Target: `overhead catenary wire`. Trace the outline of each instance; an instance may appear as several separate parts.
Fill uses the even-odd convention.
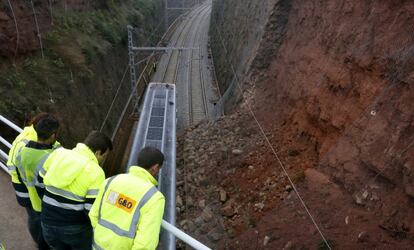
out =
[[[304,209],[308,215],[321,237],[325,244],[329,249],[332,249],[330,245],[316,221],[305,203],[296,186],[293,182],[286,169],[283,163],[277,153],[266,134],[262,126],[258,120],[253,110],[250,105],[246,99],[242,97],[245,104],[258,127],[262,135],[273,154],[287,178],[298,198]],[[228,61],[229,64],[236,81],[236,84],[241,94],[244,92],[241,87],[241,83],[232,63]],[[219,36],[223,46],[226,54],[228,54],[227,48],[225,47],[223,39],[219,30],[216,23],[216,31]]]
[[[123,75],[121,79],[115,95],[108,110],[104,119],[101,126],[99,131],[102,131],[103,127],[104,127],[106,122],[113,107],[116,99],[119,93],[126,74],[128,70],[129,66],[129,64],[128,63],[124,71]]]

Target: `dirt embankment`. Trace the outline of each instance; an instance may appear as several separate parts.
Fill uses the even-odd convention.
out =
[[[127,68],[128,61],[126,24],[135,25],[135,43],[145,45],[155,44],[164,33],[163,18],[163,4],[161,0],[118,1],[102,0],[98,1],[80,0],[69,0],[67,1],[33,1],[43,46],[43,52],[41,49],[32,7],[30,1],[11,1],[15,18],[7,1],[2,2],[0,12],[0,53],[1,57],[0,72],[0,113],[22,126],[29,117],[40,111],[46,111],[56,114],[62,121],[61,140],[68,148],[84,138],[91,129],[99,129],[119,88],[119,92],[104,129],[106,133],[111,134],[130,92],[130,86]],[[139,54],[139,60],[148,54]],[[17,34],[15,21],[16,20],[19,33]],[[120,86],[125,71],[124,80]]]
[[[10,5],[7,1],[3,1],[0,4],[0,28],[1,32],[0,37],[0,55],[3,56],[10,57],[15,55],[21,55],[36,51],[40,48],[39,37],[38,39],[37,32],[36,21],[37,21],[41,37],[45,35],[53,25],[54,21],[53,14],[54,11],[63,10],[64,12],[83,11],[92,10],[100,8],[108,7],[105,1],[76,0],[56,1],[33,1],[33,8],[30,1],[19,1],[10,1]],[[36,14],[36,20],[34,14]]]
[[[231,68],[224,55],[231,60],[242,82],[242,87],[248,89],[242,96],[248,101],[299,190],[323,233],[330,243],[338,249],[373,248],[385,249],[391,247],[406,249],[413,247],[414,220],[412,207],[413,185],[412,177],[414,148],[413,133],[414,96],[413,31],[414,3],[406,1],[273,1],[247,3],[243,1],[225,1],[224,6],[214,1],[213,16],[227,46],[225,51],[212,21],[211,39],[216,68],[222,87],[232,86]],[[257,248],[313,249],[324,246],[319,233],[309,219],[300,202],[285,179],[279,177],[280,167],[267,146],[260,141],[250,154],[233,157],[236,161],[234,172],[226,172],[204,184],[211,189],[224,189],[235,203],[228,208],[227,203],[221,204],[223,223],[228,238],[220,239],[221,245],[230,248],[239,245]],[[248,24],[240,25],[246,21],[242,11],[255,13],[260,7],[267,17],[248,18]],[[246,52],[237,46],[247,41],[251,49]],[[229,107],[234,106],[241,97],[230,97]],[[249,127],[250,118],[235,123]],[[240,105],[241,113],[249,112],[246,105]],[[222,166],[227,162],[219,159],[217,165]],[[186,136],[191,138],[194,133],[190,130]],[[210,238],[214,239],[214,232],[210,232]],[[245,142],[248,146],[256,140]],[[237,139],[247,137],[238,135]],[[252,38],[246,34],[255,34]]]

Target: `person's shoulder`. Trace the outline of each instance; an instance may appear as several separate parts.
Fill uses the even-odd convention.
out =
[[[105,174],[103,170],[98,163],[90,159],[88,159],[84,169],[85,174],[87,174],[92,177],[97,178],[99,178],[103,180],[105,179]]]

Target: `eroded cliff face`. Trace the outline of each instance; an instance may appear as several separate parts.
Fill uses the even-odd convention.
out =
[[[244,93],[240,94],[233,90],[234,94],[226,104],[228,109],[243,98],[243,104],[236,107],[242,112],[249,112],[246,103],[251,106],[259,121],[264,127],[267,136],[280,155],[290,174],[294,177],[300,171],[304,171],[304,181],[297,181],[309,205],[329,236],[338,243],[339,248],[349,249],[359,245],[347,245],[340,239],[356,233],[343,226],[343,220],[335,222],[337,216],[361,216],[360,224],[353,225],[356,230],[369,230],[374,237],[365,241],[356,239],[367,248],[377,247],[383,243],[405,248],[412,245],[410,239],[414,221],[411,208],[414,195],[414,164],[413,160],[414,150],[414,84],[414,1],[320,1],[270,0],[250,5],[239,1],[226,1],[227,9],[216,4],[213,17],[220,23],[216,26],[226,38],[229,48],[235,48],[249,36],[240,34],[247,28],[247,34],[259,34],[259,38],[250,40],[253,44],[247,55],[239,49],[231,49],[227,52],[217,44],[219,32],[212,32],[213,54],[230,58],[250,58],[250,64],[235,64]],[[268,222],[272,219],[272,225],[281,229],[280,233],[287,232],[288,223],[280,220],[281,216],[294,216],[288,201],[284,200],[280,206],[276,205],[269,209],[255,229],[268,230],[272,227]],[[244,18],[233,13],[235,9],[244,8],[253,12],[259,5],[266,10],[264,21],[244,26],[240,24]],[[335,185],[334,191],[316,189],[312,175],[307,172],[307,168],[313,168],[327,175]],[[230,69],[223,59],[215,59],[216,70],[221,77],[223,87],[229,86],[232,80]],[[254,232],[253,228],[237,239],[245,244],[253,238]],[[270,155],[270,149],[259,149],[258,158],[264,159],[263,155]],[[291,232],[286,239],[302,240],[298,232]],[[269,156],[267,165],[279,169],[277,162]],[[235,33],[241,42],[230,39],[229,30]],[[276,236],[275,246],[283,247],[283,240]],[[327,197],[335,197],[330,205],[326,205]],[[334,204],[341,204],[338,208],[327,209]],[[263,174],[262,179],[266,180],[270,176]],[[232,218],[229,225],[235,224]],[[271,215],[279,212],[279,216]],[[242,171],[248,176],[248,171]]]
[[[319,1],[275,1],[260,41],[258,51],[251,51],[255,58],[249,73],[255,80],[254,104],[261,119],[269,129],[276,126],[285,128],[286,138],[297,136],[308,136],[314,143],[324,168],[338,181],[343,183],[351,189],[364,183],[369,169],[399,185],[409,194],[414,194],[411,179],[413,163],[408,157],[413,154],[413,122],[414,40],[413,31],[414,3],[410,1]],[[238,19],[220,24],[228,30],[239,33]],[[241,56],[240,50],[236,49],[230,52],[235,57]],[[217,54],[224,52],[217,47]],[[241,4],[233,3],[236,9]],[[227,15],[226,9],[221,9]],[[220,72],[222,68],[215,68]]]
[[[407,185],[413,164],[407,157],[413,153],[414,148],[410,148],[413,138],[414,93],[413,89],[414,73],[413,59],[414,53],[414,35],[408,30],[413,29],[414,4],[408,1],[390,2],[379,1],[363,2],[313,3],[302,4],[293,0],[283,44],[269,69],[269,79],[263,83],[263,89],[267,89],[267,98],[260,101],[262,105],[276,109],[275,118],[295,127],[294,134],[306,133],[315,139],[321,162],[337,180],[351,187],[366,182],[365,173],[367,168],[376,172],[398,185],[404,180]],[[265,92],[258,90],[258,96],[264,96]],[[412,187],[404,186],[407,191]]]

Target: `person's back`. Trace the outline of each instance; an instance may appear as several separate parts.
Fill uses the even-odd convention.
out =
[[[144,167],[132,166],[129,170],[129,174],[122,174],[109,178],[102,184],[97,198],[89,214],[94,231],[94,249],[154,249],[157,247],[161,223],[164,209],[165,199],[163,195],[156,189],[157,182],[154,177],[158,172],[163,161],[163,157],[162,153],[155,149],[149,148],[145,148],[140,153],[138,158],[144,154],[144,158],[149,159],[148,164],[138,164]],[[145,149],[151,153],[145,156]]]
[[[105,178],[104,172],[99,164],[105,157],[112,148],[112,144],[109,138],[103,134],[98,132],[93,132],[85,139],[85,143],[78,143],[76,147],[72,150],[64,149],[59,149],[50,154],[46,161],[39,169],[39,182],[43,182],[45,190],[42,202],[42,210],[41,219],[45,238],[49,245],[55,249],[91,249],[92,241],[92,230],[89,219],[87,215],[98,193],[98,188]]]
[[[57,119],[51,115],[41,120],[36,124],[35,129],[38,139],[28,141],[26,145],[22,148],[20,150],[16,158],[16,165],[19,176],[27,188],[32,208],[36,212],[41,212],[41,199],[43,195],[43,189],[40,185],[36,187],[36,180],[37,178],[36,169],[41,162],[55,149],[55,144],[59,127],[59,123]]]
[[[15,139],[9,152],[9,156],[7,164],[11,173],[12,184],[15,191],[18,204],[24,207],[27,213],[27,220],[29,232],[39,249],[50,249],[43,238],[40,221],[41,199],[41,189],[36,190],[35,185],[35,178],[34,174],[36,166],[43,156],[52,151],[55,147],[60,145],[56,140],[59,123],[55,117],[47,113],[41,113],[32,119],[32,125],[25,127],[21,133]]]

